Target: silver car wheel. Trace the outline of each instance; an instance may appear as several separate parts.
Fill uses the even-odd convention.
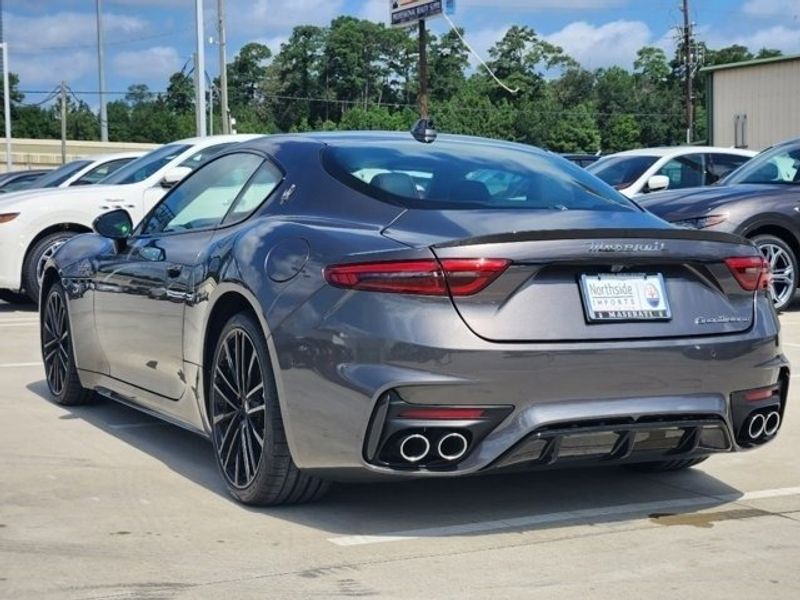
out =
[[[786,251],[778,245],[767,242],[757,244],[763,255],[768,262],[772,271],[772,282],[770,288],[770,292],[777,307],[784,307],[791,299],[797,286],[797,275],[794,268],[792,259]]]
[[[65,239],[61,239],[48,246],[40,256],[36,266],[36,275],[38,284],[41,285],[44,275],[44,270],[47,262],[64,243],[69,240]]]

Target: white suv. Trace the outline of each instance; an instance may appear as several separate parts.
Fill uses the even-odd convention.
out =
[[[63,188],[67,187],[94,184],[107,177],[122,167],[145,154],[144,151],[97,155],[73,160],[47,173],[38,179],[23,191],[48,188]]]
[[[653,192],[711,185],[755,156],[756,152],[741,149],[693,146],[654,148],[627,151],[605,156],[587,168],[588,171],[630,198],[643,194]]]
[[[30,299],[37,301],[42,268],[47,259],[70,237],[92,231],[92,223],[101,213],[122,207],[129,212],[134,222],[138,223],[166,192],[209,156],[232,144],[262,136],[257,135],[227,135],[183,140],[165,145],[124,166],[97,185],[52,189],[40,189],[20,192],[0,197],[0,299],[10,301],[21,300],[20,292],[24,291]]]

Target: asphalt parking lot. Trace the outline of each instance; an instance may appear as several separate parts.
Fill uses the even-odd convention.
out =
[[[37,313],[0,302],[0,598],[143,599],[360,597],[415,598],[706,598],[798,598],[800,584],[800,396],[794,387],[780,438],[761,451],[716,457],[688,472],[647,476],[616,469],[493,476],[455,481],[340,485],[320,504],[256,511],[230,501],[216,472],[210,445],[201,438],[109,401],[69,410],[50,403],[38,352]],[[795,365],[800,365],[800,309],[782,315],[785,351]]]

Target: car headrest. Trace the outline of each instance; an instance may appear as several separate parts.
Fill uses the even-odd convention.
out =
[[[491,197],[487,187],[484,183],[478,181],[466,180],[462,180],[454,185],[451,189],[449,197],[450,201],[456,202],[473,203],[488,203]]]
[[[411,177],[405,173],[382,173],[376,175],[371,179],[370,184],[392,194],[403,197],[410,198],[417,198],[418,194],[416,185]]]
[[[780,172],[777,164],[772,162],[768,162],[759,168],[757,172],[758,177],[760,180],[769,181],[778,180],[780,177]]]

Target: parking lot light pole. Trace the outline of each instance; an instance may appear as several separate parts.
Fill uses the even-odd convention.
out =
[[[12,170],[11,130],[10,95],[7,43],[0,43],[2,50],[4,105],[5,137],[6,162],[8,171]]]
[[[195,69],[197,75],[196,80],[196,128],[198,137],[205,137],[207,133],[206,99],[205,82],[204,76],[205,72],[205,63],[204,46],[205,42],[204,35],[203,0],[196,0],[195,10],[196,12],[196,45],[197,43]]]

